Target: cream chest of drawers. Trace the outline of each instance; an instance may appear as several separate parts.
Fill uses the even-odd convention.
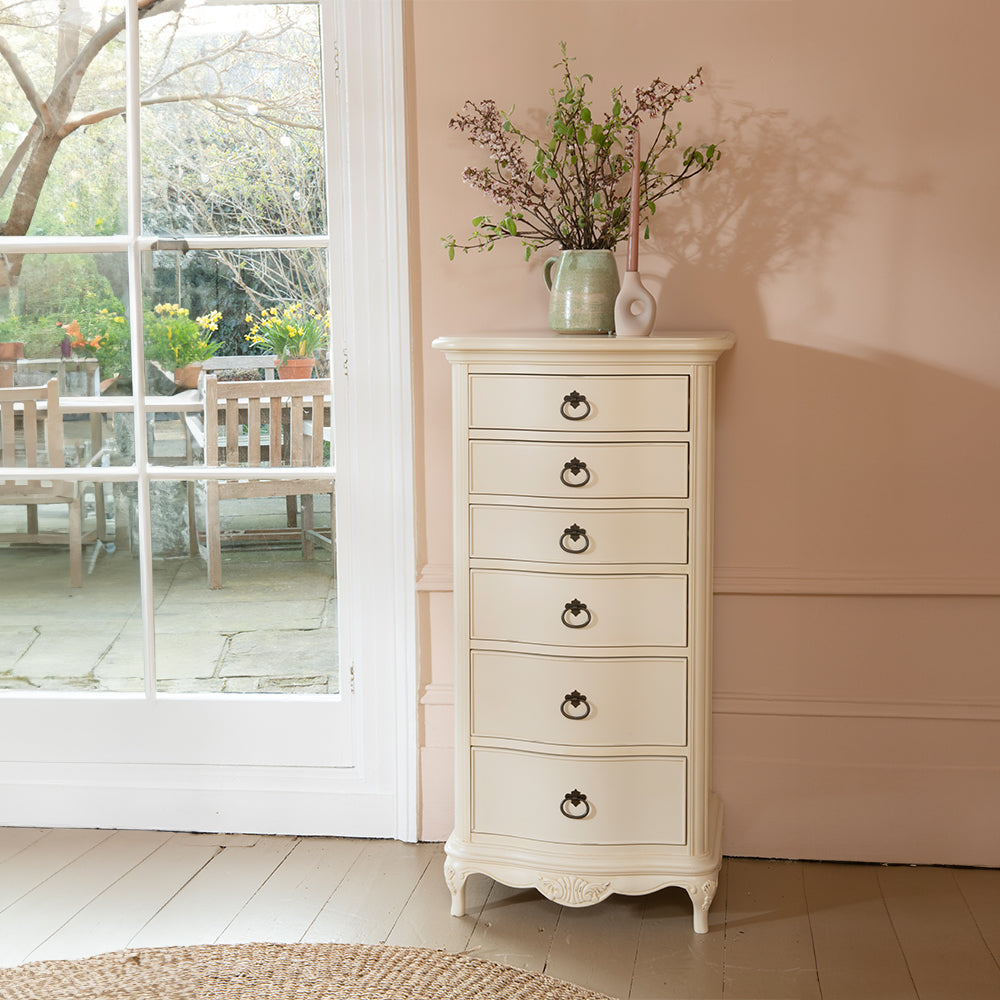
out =
[[[456,820],[446,847],[445,875],[456,915],[463,914],[467,875],[481,872],[509,886],[531,886],[561,904],[592,905],[612,893],[640,894],[673,885],[686,888],[694,904],[694,929],[704,933],[720,865],[722,808],[710,789],[713,405],[715,362],[734,343],[729,333],[618,340],[612,337],[453,338],[434,341],[452,363],[454,418],[456,660]]]

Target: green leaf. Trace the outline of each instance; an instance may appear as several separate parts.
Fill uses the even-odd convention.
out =
[[[617,119],[620,115],[621,109],[621,102],[616,100],[613,105],[612,112],[612,117]]]
[[[578,144],[582,146],[586,144],[587,140],[587,136],[585,128],[580,127],[577,131],[576,136]]]
[[[589,124],[592,120],[592,116],[589,108],[584,107],[581,111],[581,120],[585,123]]]
[[[650,237],[650,230],[648,222],[645,227],[644,234],[644,239],[649,239]]]

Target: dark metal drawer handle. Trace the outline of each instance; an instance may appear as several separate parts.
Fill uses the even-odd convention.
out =
[[[591,405],[584,395],[574,390],[570,394],[566,395],[560,409],[561,415],[568,420],[581,420],[589,416],[592,411]],[[580,413],[575,412],[582,404],[586,408]],[[574,412],[571,413],[566,410],[568,405]]]
[[[589,548],[590,540],[585,529],[575,523],[563,530],[562,536],[559,541],[560,548],[567,553],[578,554],[585,552]],[[567,545],[567,538],[573,543],[573,546]],[[582,541],[582,545],[578,544]]]
[[[587,467],[586,463],[575,457],[565,464],[560,474],[560,479],[563,484],[569,487],[581,487],[586,485],[590,481],[591,477],[590,471]],[[578,482],[570,482],[566,477],[568,472],[572,476],[576,477],[583,474],[585,478]]]
[[[584,628],[592,622],[592,614],[588,609],[586,604],[576,599],[565,604],[565,608],[561,615],[561,619],[564,625],[569,628],[576,629]],[[586,617],[584,621],[578,623],[570,622],[566,616],[571,615],[575,618],[581,615],[585,613]]]
[[[587,800],[587,796],[576,789],[566,793],[560,807],[560,812],[567,818],[575,820],[580,820],[585,818],[590,814],[591,806]],[[571,812],[567,811],[567,802],[575,809],[583,808],[583,812]]]
[[[582,720],[587,718],[591,711],[591,706],[588,701],[587,696],[582,694],[579,691],[575,690],[565,696],[560,708],[561,714],[566,718],[572,720]],[[577,710],[583,707],[583,711],[577,714],[572,713],[567,711],[567,704]]]

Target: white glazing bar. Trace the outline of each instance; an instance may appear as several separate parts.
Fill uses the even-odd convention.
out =
[[[147,479],[161,481],[196,481],[201,480],[224,481],[294,481],[300,479],[335,479],[335,469],[330,466],[234,467],[193,465],[185,467],[149,465],[144,471]],[[4,479],[25,480],[40,479],[51,482],[139,482],[141,474],[136,465],[107,467],[97,466],[91,468],[75,467],[62,468],[17,466],[12,476],[4,472]]]
[[[21,237],[7,237],[0,235],[0,252],[19,253],[27,251],[56,254],[104,253],[125,252],[135,245],[140,251],[177,249],[196,250],[231,249],[252,249],[267,250],[327,248],[330,237],[323,235],[278,235],[190,236],[169,238],[136,234],[132,239],[127,235],[84,237],[25,236]]]
[[[146,434],[137,432],[146,426],[145,381],[143,338],[141,251],[138,243],[142,228],[141,205],[140,118],[140,77],[138,0],[126,0],[126,152],[129,314],[131,338],[134,420],[135,465],[138,471],[137,491],[140,603],[143,632],[143,656],[144,690],[147,699],[155,699],[156,691],[150,503],[150,483]]]
[[[29,252],[37,252],[55,254],[62,253],[71,254],[124,252],[129,248],[128,236],[72,237],[28,236],[10,237],[0,236],[0,253]]]
[[[143,236],[137,242],[141,250],[189,250],[240,249],[261,250],[313,248],[325,249],[330,241],[328,236],[307,234],[270,236],[266,235],[243,234],[230,236],[221,235],[171,237]]]

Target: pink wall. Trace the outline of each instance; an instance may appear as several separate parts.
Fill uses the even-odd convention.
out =
[[[429,345],[434,336],[543,329],[547,319],[540,258],[526,265],[516,244],[448,262],[438,237],[467,234],[469,220],[491,205],[460,180],[477,153],[446,124],[466,98],[492,97],[526,120],[543,114],[561,39],[594,80],[597,100],[618,83],[629,89],[659,76],[677,83],[702,64],[707,85],[681,113],[687,142],[726,140],[721,166],[657,212],[639,267],[658,300],[659,329],[731,329],[738,345],[719,367],[715,784],[727,807],[725,851],[740,855],[1000,865],[1000,517],[1000,225],[998,96],[1000,8],[993,0],[602,0],[409,0],[407,5],[418,425],[421,504],[424,838],[439,839],[450,830],[450,408],[448,365]]]

